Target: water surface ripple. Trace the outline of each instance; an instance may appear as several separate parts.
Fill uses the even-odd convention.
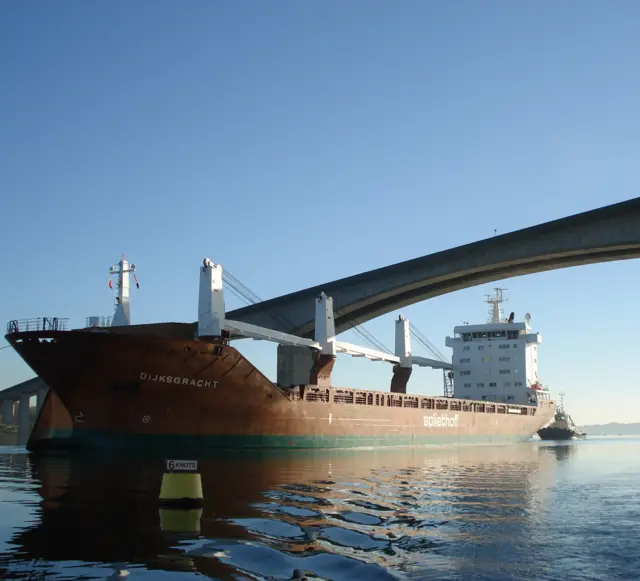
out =
[[[230,454],[199,457],[205,498],[202,510],[159,510],[157,499],[163,464],[162,457],[114,458],[100,456],[36,458],[18,449],[0,448],[0,578],[49,579],[121,579],[125,578],[182,579],[205,576],[215,579],[256,580],[323,579],[337,581],[414,579],[427,580],[626,580],[640,578],[640,484],[640,438],[592,438],[584,442],[523,444],[513,446],[335,452],[293,452]]]

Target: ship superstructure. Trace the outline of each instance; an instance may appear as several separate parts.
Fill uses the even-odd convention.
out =
[[[488,323],[482,324],[467,324],[454,327],[454,337],[446,337],[446,345],[453,349],[452,359],[454,383],[453,397],[463,399],[496,402],[519,405],[535,405],[537,401],[550,399],[550,392],[540,384],[538,369],[538,349],[542,342],[541,334],[532,331],[530,324],[531,317],[527,312],[523,322],[516,322],[514,312],[507,319],[503,318],[501,305],[505,301],[502,288],[496,288],[494,294],[487,296],[486,301],[490,306]]]

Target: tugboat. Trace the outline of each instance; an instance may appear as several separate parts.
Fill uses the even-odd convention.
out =
[[[560,404],[552,422],[548,425],[540,429],[537,433],[542,440],[570,440],[576,438],[586,438],[586,433],[579,431],[572,419],[570,415],[565,412],[563,402],[564,392],[560,392]]]

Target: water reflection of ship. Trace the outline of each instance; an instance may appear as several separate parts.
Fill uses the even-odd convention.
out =
[[[558,462],[563,462],[569,460],[575,453],[578,449],[578,446],[572,443],[569,442],[565,443],[559,443],[555,445],[540,446],[541,454],[546,454],[553,455]]]
[[[254,537],[245,529],[225,520],[256,516],[256,510],[250,504],[264,499],[259,492],[278,485],[285,478],[289,462],[249,462],[227,457],[200,462],[203,484],[207,487],[203,510],[179,511],[158,508],[158,496],[163,466],[162,460],[109,461],[101,457],[96,458],[59,456],[44,458],[32,457],[33,476],[41,483],[40,494],[42,498],[39,524],[19,532],[12,542],[20,547],[15,556],[28,560],[39,559],[54,561],[123,562],[143,563],[149,569],[176,570],[197,570],[203,565],[207,575],[228,576],[233,570],[217,559],[208,559],[197,567],[184,551],[174,547],[177,538],[196,538],[200,532],[210,538],[249,540]],[[163,530],[168,523],[171,530]]]
[[[37,457],[30,460],[33,476],[40,484],[41,503],[38,521],[18,532],[12,540],[15,559],[29,560],[140,563],[150,569],[198,571],[210,577],[229,578],[241,571],[286,579],[295,569],[310,570],[330,578],[337,569],[367,561],[359,573],[350,568],[352,575],[378,579],[394,578],[387,570],[416,555],[440,549],[432,534],[437,530],[446,535],[470,514],[463,508],[477,502],[479,490],[488,514],[514,501],[517,506],[527,501],[527,480],[537,467],[537,446],[516,446],[439,451],[399,450],[257,453],[200,460],[205,496],[202,512],[159,514],[157,500],[162,468],[161,460],[117,462],[101,458]],[[269,571],[251,571],[257,563],[271,563]],[[169,521],[184,532],[162,530]],[[521,497],[509,500],[510,490],[516,491]],[[477,557],[467,556],[470,568]]]

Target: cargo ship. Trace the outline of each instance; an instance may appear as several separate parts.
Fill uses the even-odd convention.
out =
[[[336,340],[332,299],[322,292],[317,298],[314,340],[226,319],[222,267],[206,258],[201,266],[197,331],[194,337],[192,325],[177,323],[130,325],[129,277],[136,269],[123,258],[110,272],[118,275],[115,313],[111,321],[88,320],[84,328],[68,330],[64,319],[10,320],[6,339],[29,366],[50,386],[26,447],[33,452],[52,450],[132,450],[158,448],[183,452],[196,448],[332,448],[505,443],[528,440],[555,415],[555,404],[537,381],[537,347],[541,338],[524,322],[501,318],[502,289],[487,301],[493,306],[489,324],[459,326],[445,343],[453,348],[453,365],[412,355],[409,322],[401,314],[396,321],[396,354],[384,353]],[[307,382],[286,385],[270,380],[230,343],[239,338],[252,338],[305,348],[313,354]],[[392,363],[393,369],[389,392],[332,386],[331,372],[339,353]],[[443,396],[408,394],[406,388],[412,368],[416,365],[443,369],[454,389]]]

